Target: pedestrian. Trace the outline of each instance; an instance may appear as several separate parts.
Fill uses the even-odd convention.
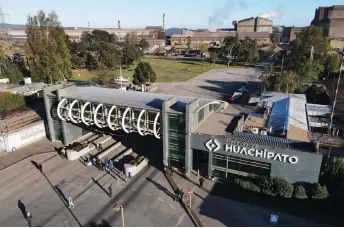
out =
[[[176,193],[174,196],[173,200],[176,201],[178,201],[178,199],[180,196],[180,192],[179,188],[177,188]]]
[[[73,199],[70,194],[68,198],[69,208],[74,208]]]
[[[131,172],[129,172],[128,175],[129,175],[129,179],[131,179]]]
[[[180,190],[180,200],[183,200],[184,196],[184,192],[181,188]]]
[[[203,177],[200,177],[199,182],[200,188],[202,188],[203,187],[204,179]]]
[[[98,148],[99,151],[102,151],[103,150],[102,143],[99,143]]]
[[[170,167],[170,175],[173,176],[173,174],[174,170],[172,166],[170,165],[169,169]]]
[[[26,220],[27,220],[29,226],[31,227],[32,225],[32,217],[31,213],[27,212],[26,216]]]
[[[112,197],[112,183],[109,187],[109,195],[111,199]]]

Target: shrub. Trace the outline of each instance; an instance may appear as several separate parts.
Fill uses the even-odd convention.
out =
[[[312,193],[312,199],[324,199],[328,198],[329,194],[328,190],[327,190],[326,186],[322,186],[318,183],[316,183],[313,188]]]
[[[260,178],[258,182],[258,186],[260,187],[262,193],[269,195],[274,196],[276,195],[273,188],[274,187],[273,184],[273,179],[268,179],[270,178],[261,177],[263,178]]]
[[[294,197],[297,199],[307,199],[308,197],[306,193],[306,189],[302,186],[300,185],[296,185],[294,188]]]
[[[254,182],[247,180],[245,180],[238,178],[235,179],[236,184],[237,184],[243,188],[247,190],[253,191],[256,192],[260,192],[260,189],[258,185],[257,186]]]
[[[72,147],[73,149],[74,150],[78,152],[87,147],[87,143],[74,143]]]
[[[274,193],[279,196],[283,198],[291,198],[293,194],[293,186],[291,183],[286,180],[282,178],[276,177],[274,177],[273,180],[273,185]]]
[[[9,111],[11,110],[20,108],[25,107],[25,101],[24,96],[17,94],[0,94],[0,111]]]

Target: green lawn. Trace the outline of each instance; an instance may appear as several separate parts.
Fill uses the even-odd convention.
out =
[[[185,81],[190,79],[198,75],[202,72],[205,72],[212,69],[227,68],[227,65],[217,64],[211,64],[207,62],[202,63],[197,61],[177,60],[161,58],[153,57],[146,57],[141,61],[149,62],[152,67],[156,73],[157,77],[157,82],[176,82]],[[78,80],[83,80],[85,81],[93,79],[98,76],[96,71],[90,72],[87,70],[73,70],[73,74],[72,78]],[[135,64],[128,69],[122,69],[122,75],[127,78],[131,80],[133,75],[136,64]],[[111,72],[111,78],[117,75],[118,77],[120,74],[118,69],[117,71]]]

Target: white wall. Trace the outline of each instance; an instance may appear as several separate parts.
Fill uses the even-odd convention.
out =
[[[30,126],[18,131],[9,133],[10,134],[0,136],[0,147],[4,150],[8,152],[12,152],[13,148],[18,149],[24,146],[35,142],[44,138],[46,138],[45,126],[43,121],[42,121]]]

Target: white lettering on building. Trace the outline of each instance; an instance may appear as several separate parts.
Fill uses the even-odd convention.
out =
[[[249,156],[262,158],[270,160],[274,160],[287,163],[295,164],[298,162],[298,158],[296,156],[292,156],[284,154],[267,151],[266,149],[262,150],[252,149],[248,149],[245,147],[231,145],[225,144],[224,147],[224,151],[239,154],[243,154]]]

